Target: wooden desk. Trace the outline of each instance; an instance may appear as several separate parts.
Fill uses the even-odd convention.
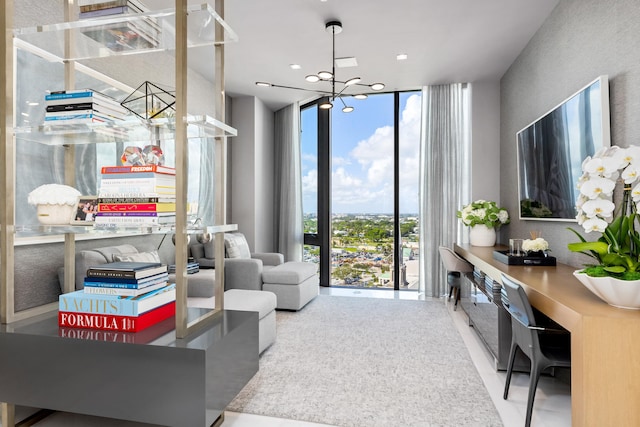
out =
[[[577,426],[640,426],[640,311],[616,308],[608,305],[585,288],[572,274],[576,268],[559,263],[556,267],[509,266],[493,259],[493,247],[477,247],[466,245],[455,245],[455,251],[501,284],[501,274],[504,273],[523,285],[532,305],[571,332],[572,369],[571,377],[572,425]]]

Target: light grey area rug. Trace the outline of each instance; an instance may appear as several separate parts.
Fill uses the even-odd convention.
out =
[[[501,426],[502,422],[458,332],[444,304],[438,301],[431,302],[320,295],[300,312],[277,312],[277,340],[260,358],[260,370],[226,410],[290,419],[330,424],[343,427],[402,426]]]

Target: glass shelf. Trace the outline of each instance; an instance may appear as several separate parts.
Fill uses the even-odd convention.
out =
[[[104,235],[111,235],[125,234],[130,235],[141,234],[160,234],[175,233],[176,229],[175,225],[152,226],[139,226],[125,227],[121,226],[113,227],[100,227],[77,225],[49,225],[34,224],[30,225],[15,225],[15,235],[20,238],[67,234]],[[186,232],[189,234],[216,233],[237,231],[237,224],[223,224],[225,225],[188,227]]]
[[[66,60],[80,60],[163,51],[175,50],[175,8],[141,13],[116,15],[70,22],[15,29],[13,33],[16,37]],[[188,31],[187,48],[216,45],[239,40],[236,34],[229,26],[215,11],[211,6],[206,4],[188,5],[187,27]],[[72,53],[65,51],[65,37],[75,41]],[[223,39],[216,40],[215,35],[217,25],[222,27]]]
[[[165,118],[153,119],[146,122],[131,116],[131,119],[108,123],[98,123],[67,125],[42,125],[35,127],[19,127],[14,129],[17,138],[47,145],[67,145],[124,142],[130,143],[141,142],[154,142],[160,140],[166,141],[175,139],[175,120]],[[209,116],[200,115],[187,117],[187,138],[233,137],[238,135],[236,129]]]

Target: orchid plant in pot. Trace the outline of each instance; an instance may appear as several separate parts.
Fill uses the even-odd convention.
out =
[[[578,184],[580,194],[576,203],[578,223],[586,233],[601,232],[601,236],[596,241],[588,241],[578,232],[570,228],[581,241],[567,245],[569,250],[585,254],[592,258],[593,262],[586,264],[584,269],[575,272],[574,275],[592,292],[611,305],[624,308],[640,309],[640,234],[637,229],[638,223],[638,203],[640,203],[640,146],[624,148],[613,146],[601,150],[592,157],[587,157],[583,162],[582,168],[583,172]],[[622,192],[619,207],[614,204],[614,189],[621,184]]]
[[[470,236],[470,243],[474,246],[495,246],[496,236],[495,230],[504,224],[508,224],[510,220],[506,209],[498,207],[495,201],[477,200],[470,203],[457,212],[457,217],[461,219],[464,225],[471,227]]]

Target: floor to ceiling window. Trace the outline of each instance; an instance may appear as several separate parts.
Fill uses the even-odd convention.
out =
[[[305,223],[305,259],[320,263],[321,285],[418,290],[417,252],[418,248],[418,173],[420,118],[420,91],[370,95],[366,100],[344,99],[356,109],[347,114],[336,108],[324,116],[313,102],[301,109],[302,152],[303,208]],[[321,166],[324,158],[328,159],[327,166]]]

